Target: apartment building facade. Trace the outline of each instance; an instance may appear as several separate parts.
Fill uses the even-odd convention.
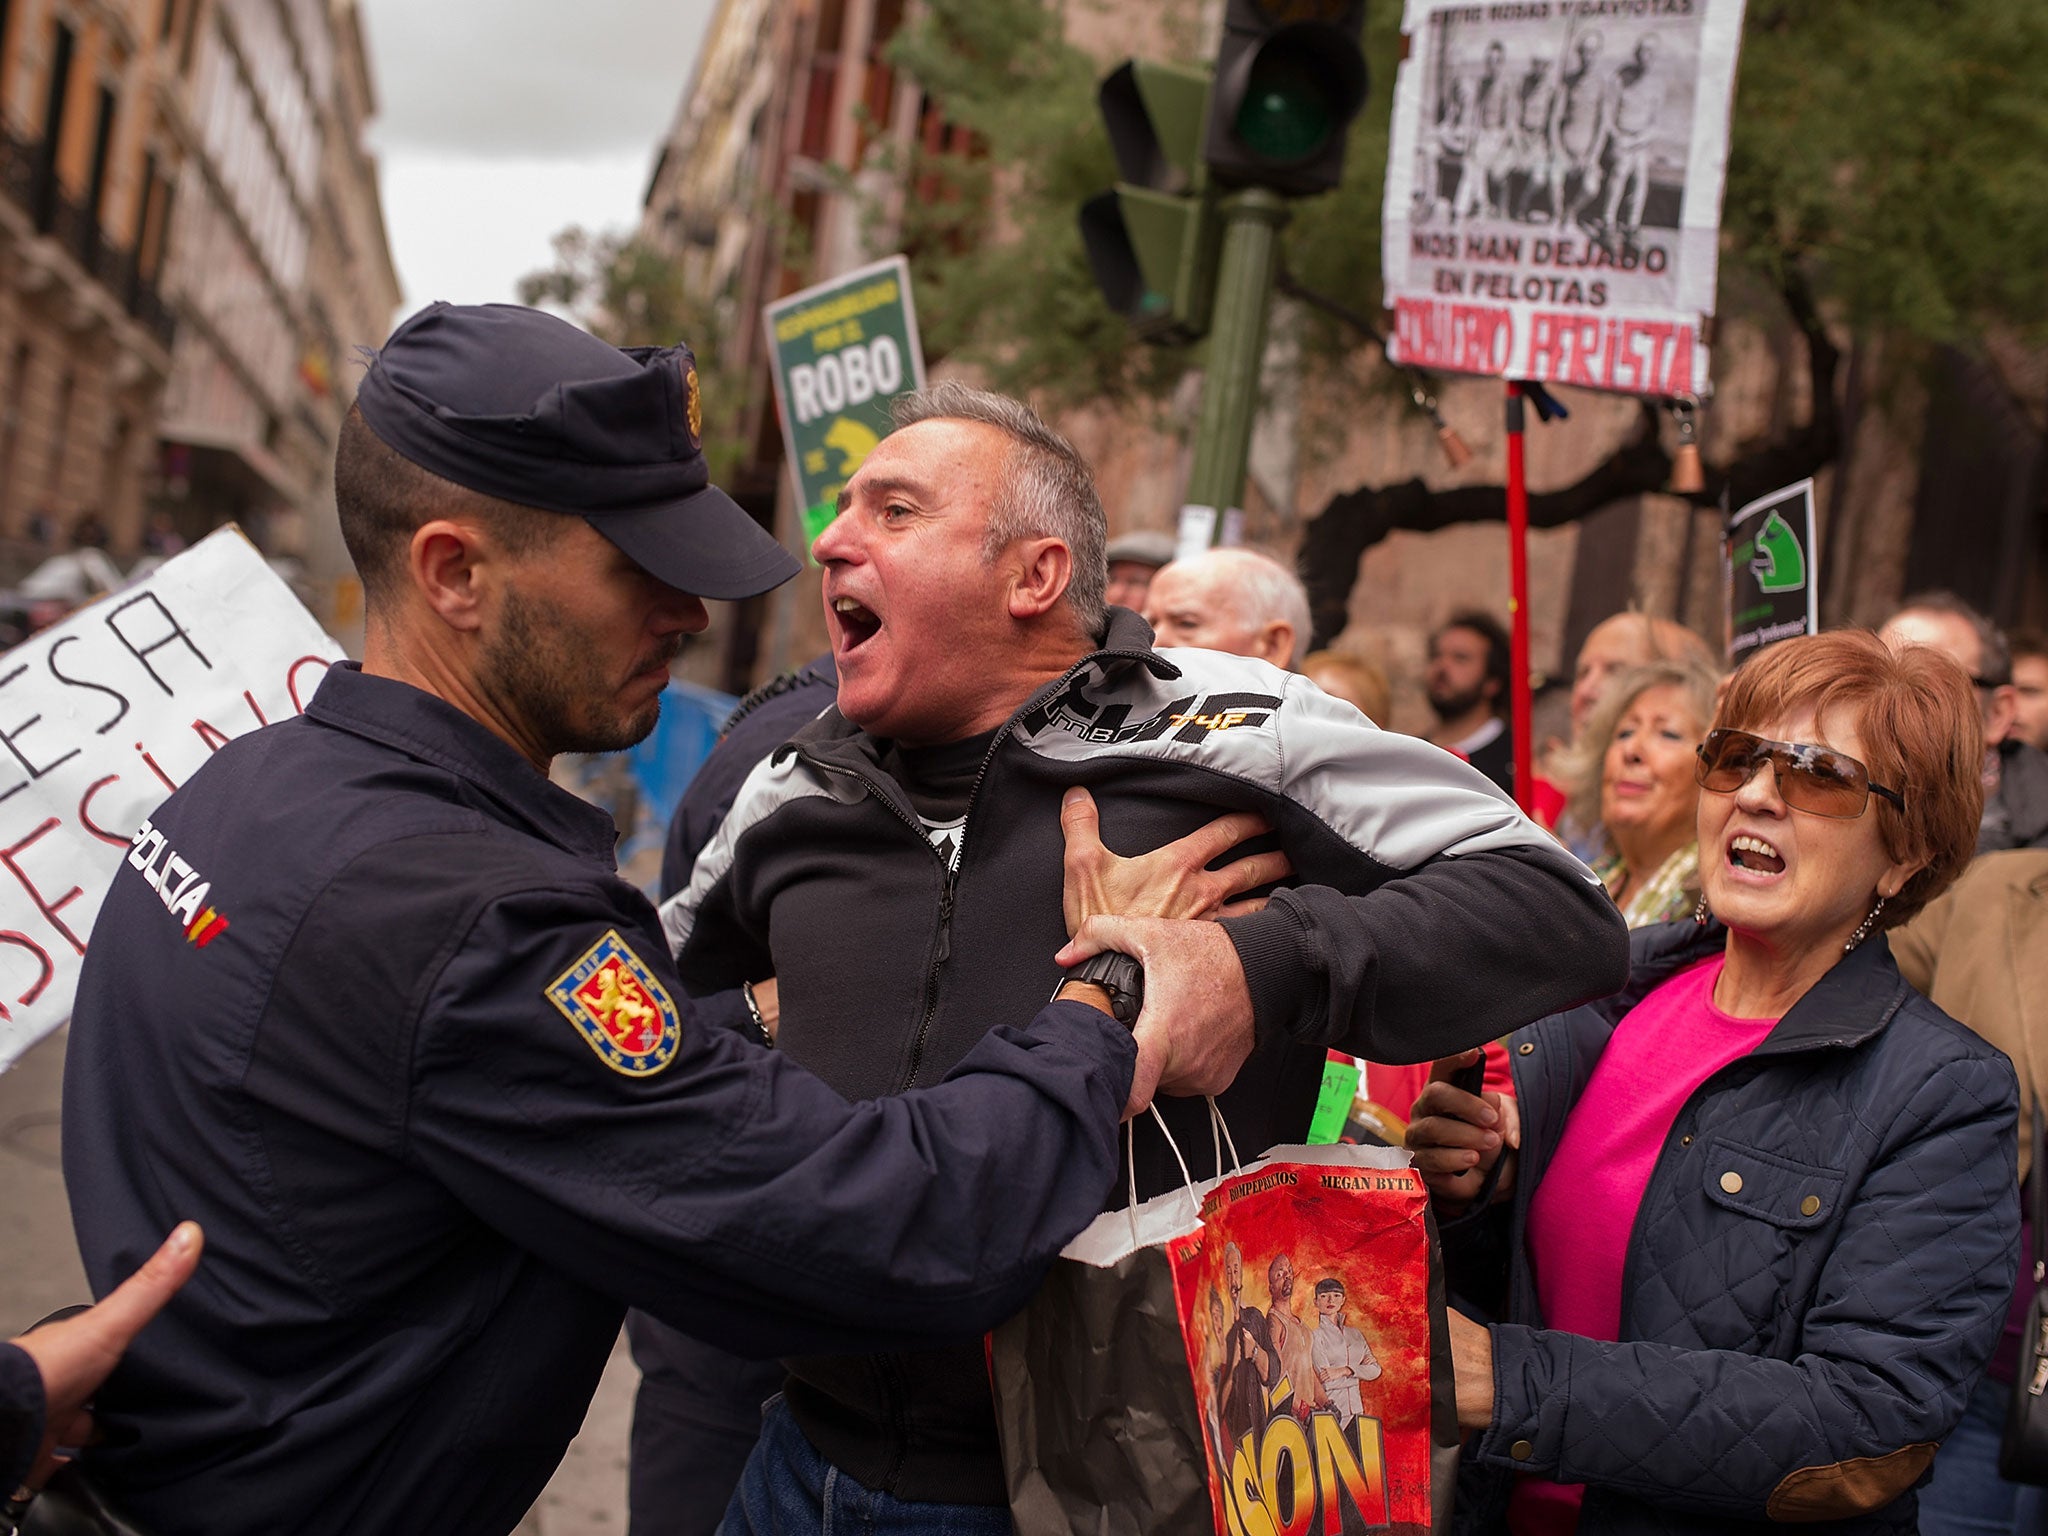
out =
[[[174,324],[162,287],[165,248],[185,153],[166,108],[180,96],[201,0],[0,0],[0,580],[13,579],[44,555],[78,538],[130,553],[140,546],[154,451],[154,427],[171,364]]]
[[[162,473],[154,506],[188,539],[235,520],[270,554],[307,562],[310,600],[322,618],[347,624],[352,599],[333,517],[329,468],[340,422],[353,396],[352,348],[382,343],[401,299],[377,195],[376,167],[362,140],[376,102],[354,0],[212,0],[199,28],[181,132],[188,149],[188,183],[172,238],[167,277],[181,319],[159,432]]]

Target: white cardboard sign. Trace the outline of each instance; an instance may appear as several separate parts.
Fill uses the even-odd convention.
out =
[[[1705,395],[1729,121],[1745,0],[1406,0],[1403,26],[1411,46],[1397,76],[1382,227],[1385,301],[1394,314],[1390,354],[1405,365],[1659,396]]]
[[[226,741],[302,711],[328,666],[344,654],[238,529],[227,526],[163,565],[143,581],[110,595],[0,656],[0,1070],[69,1018],[83,956],[105,891],[142,821]]]

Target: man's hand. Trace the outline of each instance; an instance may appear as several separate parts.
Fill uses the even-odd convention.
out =
[[[1132,1031],[1138,1047],[1138,1061],[1125,1116],[1143,1113],[1157,1091],[1177,1096],[1213,1095],[1227,1088],[1253,1049],[1255,1039],[1253,1009],[1241,963],[1226,932],[1214,922],[1092,916],[1055,959],[1068,968],[1103,950],[1116,950],[1137,957],[1145,970],[1144,1004]]]
[[[1123,859],[1108,850],[1101,840],[1098,808],[1086,788],[1072,786],[1063,797],[1061,820],[1066,845],[1063,911],[1069,935],[1077,934],[1084,920],[1100,915],[1152,918],[1202,918],[1235,915],[1263,907],[1263,900],[1235,902],[1245,891],[1286,878],[1292,869],[1283,853],[1250,854],[1214,872],[1205,866],[1245,841],[1272,831],[1269,823],[1254,813],[1226,814],[1185,837],[1146,854]]]
[[[1483,1052],[1476,1049],[1434,1063],[1430,1080],[1413,1105],[1405,1142],[1433,1197],[1450,1210],[1461,1210],[1469,1204],[1495,1163],[1505,1159],[1493,1196],[1497,1201],[1511,1194],[1520,1133],[1518,1105],[1513,1097],[1490,1091],[1475,1095],[1452,1086],[1452,1075],[1482,1059]]]
[[[1448,1315],[1457,1421],[1461,1430],[1485,1430],[1491,1426],[1495,1405],[1494,1365],[1490,1331],[1453,1308]]]
[[[38,1490],[61,1463],[55,1447],[86,1444],[93,1428],[85,1404],[118,1363],[132,1340],[188,1280],[197,1266],[203,1242],[200,1226],[190,1221],[181,1223],[146,1263],[98,1304],[81,1313],[11,1340],[33,1359],[43,1379],[46,1401],[46,1433],[27,1485]]]

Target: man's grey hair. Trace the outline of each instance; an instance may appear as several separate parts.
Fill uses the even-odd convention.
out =
[[[1971,627],[1979,642],[1979,656],[1974,681],[1983,687],[2003,687],[2011,682],[2012,652],[2005,636],[1989,618],[1952,591],[1930,590],[1912,595],[1900,603],[1891,618],[1913,611],[1948,615],[1961,619]]]
[[[1276,621],[1288,623],[1293,635],[1293,648],[1286,665],[1297,670],[1310,642],[1312,625],[1309,599],[1299,575],[1269,554],[1247,547],[1218,547],[1175,562],[1176,567],[1187,570],[1205,566],[1212,570],[1234,596],[1239,617],[1254,628]]]
[[[1029,404],[954,381],[947,381],[897,397],[891,410],[898,428],[929,420],[961,420],[993,426],[1013,442],[999,501],[990,511],[983,558],[992,562],[1008,545],[1023,538],[1054,537],[1067,544],[1073,565],[1065,599],[1086,636],[1100,638],[1105,624],[1106,518],[1089,465],[1069,440],[1046,424]]]

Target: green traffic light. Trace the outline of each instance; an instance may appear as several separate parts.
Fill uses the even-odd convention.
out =
[[[1326,75],[1302,59],[1270,51],[1254,63],[1232,130],[1237,140],[1256,155],[1281,163],[1306,159],[1327,145],[1336,126]]]

